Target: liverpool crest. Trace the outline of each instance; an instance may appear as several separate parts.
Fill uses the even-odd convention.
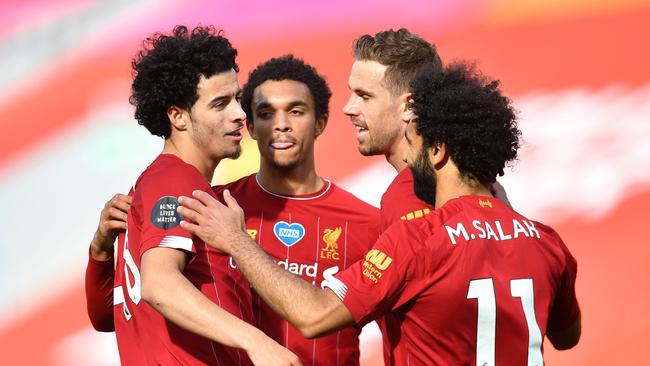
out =
[[[337,242],[340,236],[342,231],[342,227],[338,227],[334,229],[324,229],[322,238],[326,245],[321,251],[320,256],[321,258],[326,259],[339,260],[338,246]]]

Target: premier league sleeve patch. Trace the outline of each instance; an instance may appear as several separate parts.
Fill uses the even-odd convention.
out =
[[[179,225],[183,218],[177,211],[179,203],[176,197],[170,196],[162,196],[154,205],[150,214],[151,223],[158,228],[165,230],[173,228]]]

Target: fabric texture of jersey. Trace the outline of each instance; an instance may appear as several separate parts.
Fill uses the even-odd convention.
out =
[[[411,169],[407,167],[396,176],[382,196],[380,202],[380,231],[383,232],[392,224],[401,220],[409,220],[421,217],[433,211],[433,207],[420,199],[415,195],[413,184],[413,177]]]
[[[245,320],[252,321],[250,288],[240,272],[229,267],[229,257],[211,248],[178,225],[182,218],[176,211],[178,195],[191,196],[192,191],[198,189],[210,192],[209,184],[196,168],[184,162],[175,155],[161,154],[140,176],[130,194],[133,200],[128,215],[127,232],[118,237],[118,254],[115,280],[114,307],[115,328],[122,365],[250,365],[246,352],[224,346],[184,330],[170,322],[141,298],[140,289],[140,258],[147,250],[158,247],[171,248],[184,251],[188,254],[189,260],[183,273],[206,297],[230,313]]]
[[[261,187],[254,174],[224,186],[214,188],[217,194],[227,187],[243,209],[246,217],[246,226],[249,234],[280,266],[314,284],[320,286],[335,274],[362,258],[378,237],[378,210],[327,180],[320,191],[313,194],[288,197],[274,194]],[[304,365],[358,365],[359,359],[358,337],[360,328],[348,328],[322,338],[306,339],[292,326],[278,315],[253,292],[253,309],[257,326],[268,335],[298,355]]]
[[[548,226],[526,219],[495,198],[479,196],[464,196],[449,201],[442,207],[420,219],[398,223],[387,230],[363,259],[335,276],[338,281],[331,281],[328,285],[343,301],[359,325],[383,316],[390,346],[389,365],[511,365],[542,364],[542,340],[548,330],[565,330],[575,322],[580,313],[575,294],[576,262],[558,235]]]
[[[94,328],[99,331],[114,331],[113,306],[113,292],[115,269],[115,262],[113,257],[103,261],[96,260],[89,254],[89,258],[85,276],[85,290],[87,302],[87,311]]]

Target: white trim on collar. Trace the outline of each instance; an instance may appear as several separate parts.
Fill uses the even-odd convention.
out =
[[[266,193],[273,196],[284,199],[297,200],[304,201],[316,199],[321,197],[329,191],[332,186],[331,181],[325,178],[322,178],[327,186],[321,193],[316,196],[308,197],[299,197],[287,196],[276,194],[270,191],[263,187],[258,178],[258,174],[255,174],[255,180],[259,188],[263,190]]]

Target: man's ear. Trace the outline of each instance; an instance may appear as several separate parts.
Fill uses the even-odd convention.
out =
[[[172,106],[167,109],[167,114],[172,127],[172,128],[182,131],[187,130],[188,126],[189,115],[187,111],[179,107],[175,106]]]
[[[321,135],[324,131],[327,125],[329,116],[326,114],[316,119],[315,128],[315,137],[317,137]]]
[[[401,118],[403,122],[408,123],[413,118],[414,114],[410,106],[412,102],[412,94],[411,92],[407,92],[400,96],[400,108]]]
[[[442,167],[446,163],[448,156],[446,150],[446,145],[442,143],[438,143],[440,144],[435,144],[429,148],[429,158],[432,166],[438,169]]]

